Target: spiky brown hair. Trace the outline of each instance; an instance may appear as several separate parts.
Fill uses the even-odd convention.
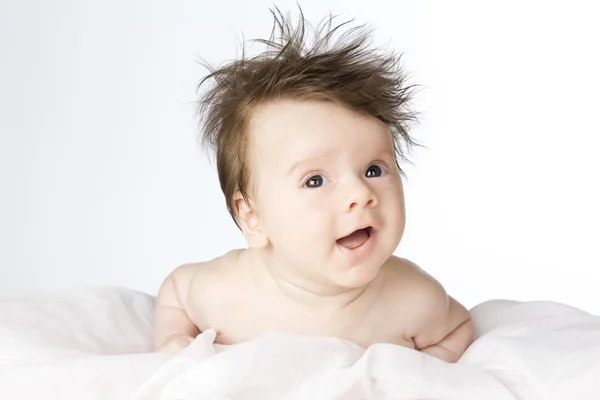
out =
[[[295,28],[278,8],[270,10],[275,20],[270,39],[257,39],[250,41],[266,45],[268,49],[256,56],[247,59],[243,43],[241,58],[217,68],[201,62],[211,72],[201,80],[198,89],[211,80],[214,84],[199,98],[198,113],[201,119],[201,141],[215,151],[219,181],[229,212],[237,224],[233,201],[234,194],[239,191],[244,199],[248,199],[249,171],[246,164],[247,128],[253,112],[259,105],[278,99],[318,99],[336,102],[356,112],[377,118],[389,126],[393,139],[398,168],[403,173],[397,161],[406,160],[406,152],[418,143],[409,134],[410,124],[417,121],[416,114],[409,106],[415,85],[406,85],[406,76],[400,66],[400,56],[393,52],[383,52],[371,47],[371,34],[361,26],[348,29],[335,40],[335,35],[352,21],[333,26],[335,17],[331,15],[325,19],[313,30],[314,42],[308,47],[307,23],[301,10],[298,24]]]

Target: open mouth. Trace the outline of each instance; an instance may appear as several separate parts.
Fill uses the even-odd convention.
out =
[[[351,234],[337,240],[336,243],[341,246],[351,250],[355,249],[363,245],[370,237],[372,233],[373,229],[371,226],[365,228],[356,230]]]

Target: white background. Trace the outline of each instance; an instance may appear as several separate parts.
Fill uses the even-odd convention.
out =
[[[239,38],[267,37],[271,30],[270,1],[90,1],[0,0],[0,293],[99,285],[117,285],[155,293],[163,278],[179,264],[212,258],[245,242],[227,214],[214,169],[198,145],[194,105],[196,85],[205,72],[196,61],[201,57],[218,64],[239,55]],[[600,257],[598,253],[600,214],[598,141],[600,133],[598,117],[600,78],[598,7],[594,1],[479,1],[305,0],[300,2],[308,19],[317,22],[329,12],[376,27],[377,40],[404,53],[405,64],[414,82],[424,85],[416,101],[423,118],[413,134],[428,147],[414,153],[406,184],[408,228],[397,254],[409,257],[440,280],[449,292],[469,307],[490,298],[560,301],[600,314]],[[276,5],[297,15],[296,1],[279,1]]]

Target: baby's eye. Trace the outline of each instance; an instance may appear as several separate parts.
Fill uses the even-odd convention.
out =
[[[317,188],[322,186],[328,182],[327,179],[320,175],[314,175],[308,179],[304,185],[304,187],[309,188]]]
[[[379,177],[384,175],[385,173],[384,169],[381,166],[377,165],[371,165],[367,170],[365,174],[365,176],[369,178],[374,177]]]

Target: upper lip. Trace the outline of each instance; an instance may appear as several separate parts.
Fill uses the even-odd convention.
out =
[[[365,225],[361,225],[354,229],[348,232],[339,238],[340,239],[346,237],[359,230],[365,229],[367,228],[371,228],[371,231],[375,231],[376,230],[373,224],[363,224]]]

